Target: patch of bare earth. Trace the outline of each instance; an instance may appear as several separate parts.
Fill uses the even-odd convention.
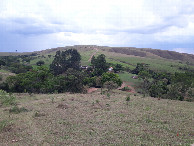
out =
[[[97,88],[88,88],[87,93],[91,93],[99,89]]]
[[[136,93],[135,88],[130,85],[127,84],[127,82],[123,82],[121,86],[121,87],[118,88],[118,90],[120,90],[125,87],[127,87],[131,90],[126,90],[126,92],[135,93]]]

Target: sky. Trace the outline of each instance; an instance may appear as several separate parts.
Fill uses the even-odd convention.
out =
[[[29,52],[48,49],[51,48],[75,45],[94,45],[118,47],[129,47],[148,48],[168,50],[186,53],[194,54],[194,0],[0,0],[0,52],[15,52],[16,50],[19,52]]]

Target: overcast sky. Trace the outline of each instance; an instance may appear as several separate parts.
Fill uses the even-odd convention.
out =
[[[6,51],[13,52],[17,51],[21,52],[41,50],[51,48],[72,45],[90,45],[88,44],[111,46],[140,47],[145,47],[149,48],[170,50],[194,54],[194,0],[0,0],[0,52]]]

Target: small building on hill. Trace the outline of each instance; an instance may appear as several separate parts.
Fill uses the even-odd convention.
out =
[[[109,67],[108,70],[109,72],[113,72],[113,67]]]
[[[133,79],[138,79],[138,76],[132,76]]]
[[[86,70],[88,69],[88,66],[81,66],[81,69]]]

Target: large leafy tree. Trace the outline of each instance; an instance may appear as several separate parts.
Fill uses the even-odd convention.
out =
[[[108,65],[105,58],[106,56],[103,54],[100,55],[96,57],[98,58],[96,58],[93,56],[91,60],[91,63],[94,68],[94,75],[100,76],[105,72],[108,70]]]
[[[111,82],[109,81],[113,82],[119,86],[121,86],[122,82],[122,80],[120,79],[118,74],[106,72],[107,73],[103,73],[101,81],[103,85],[105,82]]]
[[[57,51],[54,59],[51,65],[50,66],[50,70],[56,75],[58,75],[64,73],[69,68],[73,68],[75,70],[79,70],[80,68],[80,64],[81,56],[77,50],[73,49],[69,49],[65,51],[60,52],[62,51]]]
[[[66,84],[66,91],[74,93],[85,92],[84,83],[84,81],[87,76],[85,73],[77,70],[75,70],[71,68],[69,68],[65,73],[64,75]]]

